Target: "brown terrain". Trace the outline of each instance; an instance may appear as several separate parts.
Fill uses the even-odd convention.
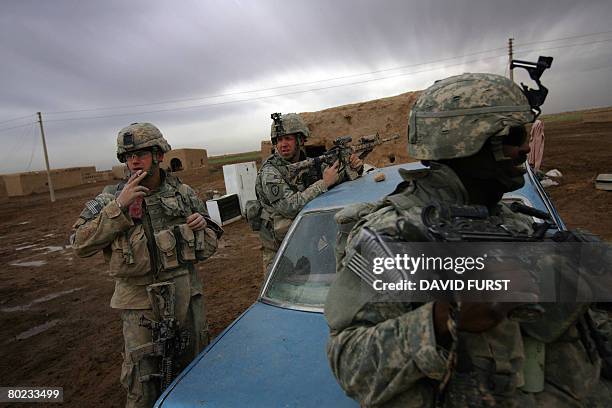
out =
[[[0,355],[0,386],[60,386],[64,388],[64,405],[72,407],[121,407],[124,403],[124,392],[118,382],[121,361],[122,341],[119,314],[108,306],[114,285],[109,277],[101,253],[85,260],[75,257],[67,243],[71,228],[84,204],[103,188],[103,184],[91,184],[82,187],[58,191],[56,203],[50,203],[47,195],[14,197],[0,204],[0,262],[1,266],[0,303],[1,350]],[[604,120],[586,121],[586,116],[544,120],[546,139],[543,164],[545,170],[556,168],[563,173],[559,186],[547,188],[561,215],[570,227],[584,227],[612,241],[612,193],[594,189],[594,180],[598,173],[612,173],[612,114]],[[207,311],[213,335],[217,335],[257,298],[261,282],[259,240],[243,220],[227,226],[224,238],[218,252],[210,259],[198,265],[199,274],[204,283]],[[193,186],[201,196],[208,189],[224,190],[222,173],[218,168],[205,177],[199,176],[196,169],[179,174],[183,181]]]

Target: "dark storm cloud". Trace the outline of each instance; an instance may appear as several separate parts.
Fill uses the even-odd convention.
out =
[[[474,70],[505,74],[505,48],[508,37],[515,37],[518,57],[535,59],[541,53],[555,56],[554,66],[544,77],[551,92],[545,108],[548,112],[612,104],[609,88],[612,74],[612,34],[527,45],[531,42],[608,31],[612,8],[609,1],[437,1],[294,0],[286,1],[79,1],[60,0],[54,1],[5,1],[0,3],[0,108],[0,141],[6,146],[0,172],[42,168],[42,162],[36,127],[6,128],[33,121],[35,111],[42,111],[46,121],[51,162],[56,167],[95,163],[100,168],[114,164],[114,136],[118,129],[133,121],[150,121],[160,126],[175,147],[205,147],[212,154],[258,148],[269,127],[270,111],[310,111],[424,88],[440,77]],[[497,48],[501,50],[436,64],[296,87],[199,100],[187,99],[324,79],[444,59]],[[396,77],[362,84],[228,104],[237,101],[387,76]],[[582,46],[551,49],[546,48],[584,42]],[[1,123],[5,120],[31,114],[29,119]],[[56,112],[111,107],[82,112]],[[425,68],[432,71],[408,74]],[[147,105],[119,108],[123,105]]]

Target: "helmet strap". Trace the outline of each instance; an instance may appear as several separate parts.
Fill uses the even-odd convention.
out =
[[[157,171],[158,171],[159,167],[159,161],[157,157],[158,155],[158,150],[155,146],[151,149],[152,159],[152,164],[145,177],[145,179],[147,179],[154,176]]]

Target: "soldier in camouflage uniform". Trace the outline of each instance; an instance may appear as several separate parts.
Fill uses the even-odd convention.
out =
[[[508,319],[507,313],[518,305],[505,303],[501,310],[488,303],[463,303],[458,316],[449,319],[450,305],[440,300],[422,304],[376,301],[362,292],[360,278],[347,268],[346,257],[341,256],[337,278],[330,290],[325,309],[330,331],[327,353],[332,370],[345,392],[363,406],[382,407],[581,407],[611,407],[612,403],[609,382],[602,377],[602,354],[593,348],[594,326],[608,342],[612,340],[612,326],[606,314],[596,310],[587,304],[543,304],[544,316],[533,324]],[[451,204],[479,204],[488,207],[490,214],[496,214],[508,230],[518,233],[531,233],[532,220],[511,210],[500,202],[503,193],[522,187],[524,170],[519,165],[525,162],[529,149],[524,125],[534,119],[527,99],[519,87],[504,77],[488,74],[464,74],[437,82],[423,93],[415,104],[410,116],[409,154],[430,166],[424,170],[400,171],[404,180],[393,193],[378,203],[347,208],[336,215],[342,231],[353,222],[348,237],[338,237],[346,242],[346,253],[357,247],[361,228],[368,227],[396,241],[420,241],[427,231],[421,219],[421,209],[435,201]],[[456,367],[449,363],[449,351],[459,338]],[[408,226],[401,229],[413,234],[400,238],[397,221],[400,217],[408,221]],[[528,364],[536,363],[541,356],[540,374],[526,370]],[[453,327],[458,330],[458,337],[451,336]]]
[[[271,130],[271,140],[274,147],[274,153],[264,161],[257,176],[256,185],[256,194],[262,208],[261,217],[260,237],[262,241],[264,272],[268,269],[277,251],[293,220],[304,206],[310,201],[324,192],[339,181],[357,178],[363,167],[362,161],[354,154],[349,159],[350,163],[345,172],[338,173],[338,162],[322,171],[322,178],[311,185],[297,185],[289,179],[288,171],[286,165],[307,159],[303,147],[305,142],[309,135],[309,129],[299,115],[294,113],[289,113],[281,116],[282,127],[273,123]]]
[[[117,140],[117,156],[121,162],[126,162],[131,176],[128,180],[105,188],[102,193],[87,203],[75,225],[71,244],[79,257],[90,257],[101,250],[110,266],[110,275],[115,281],[115,290],[110,303],[111,307],[122,310],[124,349],[121,382],[127,391],[127,407],[151,407],[159,395],[159,382],[155,375],[159,373],[159,357],[152,355],[151,330],[140,325],[141,316],[158,321],[160,316],[154,316],[146,286],[161,282],[173,282],[175,287],[175,314],[180,328],[189,332],[189,343],[178,364],[179,369],[184,368],[208,342],[208,331],[204,311],[202,286],[196,274],[195,263],[209,257],[214,253],[222,230],[208,218],[205,207],[194,191],[175,177],[160,169],[159,164],[170,147],[158,128],[149,123],[134,123],[119,132]]]

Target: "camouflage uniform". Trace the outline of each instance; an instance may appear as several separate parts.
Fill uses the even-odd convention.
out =
[[[327,188],[322,178],[310,185],[303,185],[299,180],[290,180],[289,173],[287,167],[290,163],[276,152],[263,162],[256,181],[256,196],[262,207],[261,216],[260,238],[262,242],[264,274],[267,271],[294,218],[309,201],[327,191]],[[271,141],[276,146],[276,138],[285,135],[296,135],[300,149],[300,155],[299,160],[305,160],[306,156],[302,148],[305,141],[309,135],[309,129],[299,115],[294,113],[283,114],[272,114],[280,117],[271,125]],[[339,182],[356,179],[361,174],[346,165],[339,175]],[[321,171],[325,170],[325,165],[323,165]]]
[[[272,261],[293,220],[304,206],[311,200],[328,190],[322,179],[309,186],[296,185],[288,180],[287,165],[291,163],[282,158],[279,154],[275,153],[264,161],[257,177],[256,184],[256,194],[262,206],[260,237],[262,241],[264,269],[267,269]]]
[[[589,316],[606,336],[608,341],[612,341],[612,325],[606,314],[590,308],[588,304],[544,304],[544,317],[535,323],[521,323],[505,318],[497,325],[481,333],[460,332],[460,361],[442,395],[438,395],[438,387],[448,371],[448,351],[438,344],[435,331],[433,302],[422,304],[374,301],[374,292],[368,300],[361,289],[361,279],[347,268],[341,247],[338,275],[329,292],[325,313],[330,329],[327,353],[332,370],[345,392],[364,406],[383,407],[433,407],[437,404],[447,407],[612,407],[610,382],[600,377],[602,360],[593,347],[593,338],[584,323]],[[410,236],[400,238],[396,221],[402,216],[412,228],[414,240],[420,240],[426,230],[421,219],[421,210],[434,201],[452,204],[468,204],[470,199],[467,190],[453,169],[443,164],[432,161],[429,169],[400,172],[404,180],[393,193],[374,205],[347,208],[336,215],[337,222],[350,224],[356,220],[346,215],[369,213],[360,218],[347,236],[339,235],[340,247],[345,240],[347,248],[354,247],[361,228],[368,227],[393,239],[410,241]],[[453,102],[463,115],[467,111],[452,96],[484,98],[480,92],[467,93],[469,81],[483,79],[477,74],[467,74],[440,82],[424,92],[411,113],[410,142],[416,146],[408,145],[412,156],[426,160],[436,160],[443,154],[448,158],[474,154],[492,134],[499,134],[510,123],[523,121],[521,108],[510,113],[490,112],[496,120],[482,123],[462,117],[450,118],[442,112],[419,121],[418,108],[437,106],[440,99]],[[439,146],[421,135],[439,124],[434,117],[455,122],[468,132],[498,126],[480,142],[472,140],[461,144],[450,136]],[[529,392],[525,370],[528,344],[535,344],[545,350],[544,375],[544,389],[539,392]],[[475,83],[476,89],[488,89],[487,99],[499,87],[515,95],[500,104],[509,112],[518,100],[527,104],[518,87],[502,77],[484,75],[484,83]],[[499,203],[491,210],[511,232],[530,233],[532,221]],[[440,126],[442,140],[457,127]],[[484,110],[494,111],[489,104],[476,103]],[[340,225],[340,232],[347,229]]]
[[[162,181],[158,189],[144,197],[143,214],[142,219],[133,219],[125,208],[120,207],[116,199],[125,183],[106,187],[103,192],[86,204],[74,226],[75,231],[72,237],[73,248],[78,256],[87,257],[102,251],[110,267],[110,276],[115,280],[115,289],[110,304],[112,308],[122,310],[124,349],[121,382],[127,391],[127,407],[151,407],[159,395],[158,380],[148,376],[159,372],[158,358],[151,355],[151,330],[140,325],[141,315],[156,321],[147,293],[147,285],[159,282],[173,282],[175,286],[175,314],[180,327],[190,332],[190,342],[188,349],[179,362],[179,369],[183,368],[201,351],[208,341],[208,331],[204,311],[202,285],[197,277],[194,264],[211,256],[217,248],[217,233],[209,226],[201,231],[192,231],[185,222],[186,217],[194,213],[207,214],[205,207],[194,191],[175,177],[160,170]]]

